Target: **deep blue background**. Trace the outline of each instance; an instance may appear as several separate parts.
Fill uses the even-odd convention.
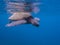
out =
[[[33,14],[33,16],[36,16],[40,18],[41,19],[40,23],[40,27],[38,27],[38,28],[31,25],[26,25],[28,24],[15,26],[13,27],[8,27],[10,28],[4,26],[8,23],[8,20],[9,14],[7,14],[4,8],[5,8],[5,2],[4,4],[3,0],[0,0],[0,45],[60,45],[60,0],[41,0],[42,4],[43,5],[40,5],[41,10],[37,15]]]

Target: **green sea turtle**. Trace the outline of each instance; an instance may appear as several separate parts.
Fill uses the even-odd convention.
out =
[[[13,13],[13,15],[9,17],[10,22],[8,22],[10,23],[5,26],[14,26],[20,24],[33,24],[33,25],[38,27],[39,25],[39,19],[37,18],[32,17],[30,13],[26,12],[15,12],[17,13]]]

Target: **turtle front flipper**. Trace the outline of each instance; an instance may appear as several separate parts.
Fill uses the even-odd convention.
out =
[[[26,22],[26,20],[17,20],[19,21],[14,21],[6,25],[6,27],[9,27],[19,25],[27,23]]]

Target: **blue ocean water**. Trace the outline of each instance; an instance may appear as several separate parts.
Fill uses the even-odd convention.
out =
[[[40,18],[41,19],[40,23],[40,27],[38,27],[38,28],[31,25],[32,24],[27,25],[27,24],[15,26],[13,27],[9,27],[9,28],[4,26],[7,24],[9,15],[6,13],[5,8],[5,2],[2,0],[0,0],[0,45],[60,45],[60,23],[59,25],[60,21],[59,18],[60,20],[60,0],[41,0],[42,4],[41,6],[40,4],[40,8],[41,10],[37,15],[33,14],[35,16]]]

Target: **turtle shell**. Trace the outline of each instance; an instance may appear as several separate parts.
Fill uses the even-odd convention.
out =
[[[8,18],[11,20],[20,20],[28,17],[32,15],[31,14],[27,12],[16,12],[12,14],[13,15]]]

